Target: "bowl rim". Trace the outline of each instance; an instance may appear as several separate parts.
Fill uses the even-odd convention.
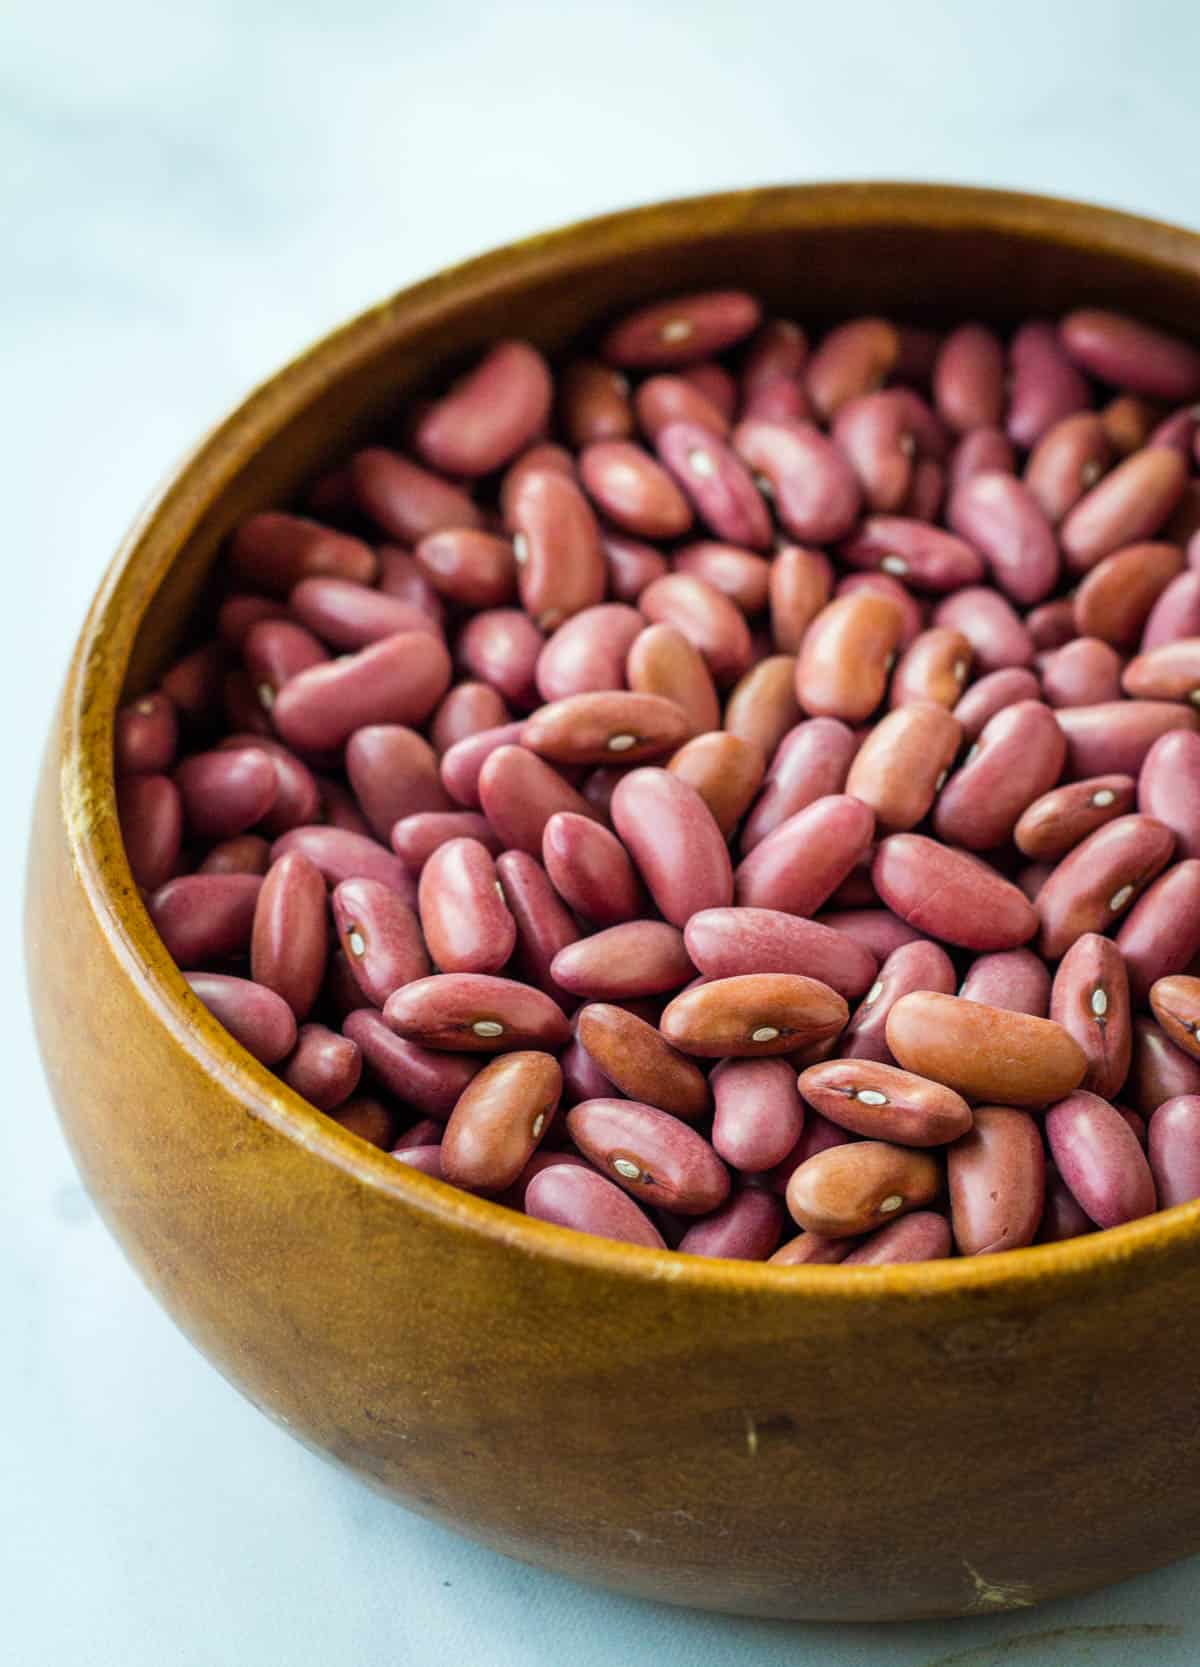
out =
[[[954,230],[979,229],[1111,252],[1145,265],[1192,272],[1200,289],[1200,233],[1114,209],[1055,197],[961,185],[860,180],[765,187],[681,197],[599,215],[497,247],[417,281],[324,335],[255,388],[180,461],[139,513],[101,581],[79,635],[63,693],[59,784],[61,811],[74,870],[109,949],[154,1018],[201,1070],[221,1083],[245,1112],[369,1188],[446,1227],[523,1253],[613,1275],[770,1297],[929,1299],[943,1292],[1027,1289],[1032,1282],[1072,1281],[1141,1258],[1193,1247],[1200,1238],[1200,1201],[1179,1205],[1123,1226],[1068,1240],[976,1257],[887,1266],[787,1265],[694,1256],[621,1243],[541,1222],[425,1175],[349,1133],[308,1103],[242,1048],[197,999],[157,934],[128,867],[117,821],[112,751],[113,719],[135,639],[148,606],[188,535],[247,459],[291,414],[356,365],[372,358],[400,323],[411,336],[465,301],[535,277],[549,264],[585,264],[615,247],[649,249],[692,235],[698,209],[714,231],[779,227],[782,218],[806,231],[832,225],[919,225]]]

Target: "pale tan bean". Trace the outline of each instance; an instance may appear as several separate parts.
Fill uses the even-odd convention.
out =
[[[576,1023],[579,1042],[607,1080],[628,1098],[646,1103],[688,1122],[696,1122],[710,1110],[711,1100],[708,1082],[700,1068],[673,1048],[653,1026],[621,1007],[605,1003],[590,1003],[581,1009]]]
[[[826,1061],[809,1067],[799,1074],[798,1089],[805,1100],[832,1122],[866,1138],[886,1140],[903,1146],[924,1147],[944,1145],[959,1138],[971,1127],[972,1113],[965,1100],[950,1088],[888,1064],[859,1059]]]
[[[796,691],[801,709],[813,716],[830,716],[857,723],[870,716],[881,703],[900,639],[903,617],[899,606],[888,597],[860,591],[831,602],[815,617],[801,644],[796,671]]]
[[[769,584],[769,600],[772,634],[776,648],[781,652],[794,653],[800,648],[810,624],[829,603],[832,592],[832,568],[827,556],[821,552],[786,544],[777,553],[770,567]]]
[[[807,1231],[831,1237],[846,1237],[871,1231],[904,1213],[933,1201],[942,1186],[941,1168],[931,1156],[873,1139],[831,1148],[808,1159],[793,1174],[787,1188],[787,1207],[794,1220]]]

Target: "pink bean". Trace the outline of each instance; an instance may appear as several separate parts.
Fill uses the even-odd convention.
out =
[[[766,606],[774,563],[749,551],[713,540],[696,540],[677,550],[673,558],[674,571],[690,575],[707,583],[727,597],[747,615],[757,614]]]
[[[384,1020],[399,1036],[429,1048],[458,1051],[497,1053],[526,1048],[553,1050],[564,1046],[569,1037],[569,1028],[560,1008],[543,992],[508,979],[477,973],[446,973],[416,980],[394,991],[384,1007]]]
[[[493,608],[510,603],[515,598],[517,566],[511,540],[474,528],[458,528],[439,531],[421,540],[414,553],[419,571],[435,591],[453,604],[473,608]]]
[[[949,1150],[947,1161],[954,1239],[962,1256],[973,1256],[1013,1249],[1032,1243],[1042,1218],[1045,1194],[1045,1162],[1040,1132],[1030,1113],[1007,1106],[976,1107],[973,1128]]]
[[[964,324],[949,334],[942,345],[934,367],[933,386],[935,405],[939,416],[951,428],[960,433],[976,428],[997,426],[1003,418],[1005,397],[1005,373],[1004,354],[1000,342],[991,331],[978,324]]]
[[[951,1231],[945,1217],[934,1211],[917,1211],[880,1228],[865,1237],[840,1260],[843,1266],[850,1266],[907,1264],[938,1259],[949,1255],[951,1250]]]
[[[522,605],[540,631],[553,631],[567,618],[604,600],[608,565],[595,516],[585,496],[572,479],[551,472],[529,475],[514,499],[511,512],[514,549],[518,566],[518,584]]]
[[[1116,942],[1127,969],[1131,991],[1136,1005],[1145,1005],[1153,984],[1162,977],[1186,972],[1200,952],[1200,860],[1189,859],[1173,864],[1138,899],[1121,925]]]
[[[636,918],[645,903],[631,860],[619,840],[607,829],[587,818],[567,812],[551,816],[543,832],[542,857],[548,876],[561,897],[572,910],[603,928]]]
[[[675,1247],[681,1254],[758,1261],[766,1261],[778,1246],[783,1224],[783,1209],[776,1198],[756,1187],[747,1187],[735,1193],[712,1214],[688,1228]]]
[[[1082,1087],[1109,1100],[1121,1091],[1129,1071],[1132,1049],[1130,983],[1122,953],[1112,941],[1093,932],[1079,936],[1064,956],[1054,977],[1049,1016],[1064,1027],[1082,1049],[1088,1061]]]
[[[609,329],[602,342],[602,354],[608,362],[622,367],[655,369],[695,363],[738,343],[754,331],[761,320],[761,307],[755,298],[743,291],[732,289],[688,294],[656,302],[634,311]]]
[[[576,359],[564,367],[559,378],[558,403],[560,420],[571,444],[576,450],[596,441],[628,439],[634,431],[634,412],[631,404],[629,383],[625,376],[592,359]]]
[[[540,708],[526,722],[522,735],[522,745],[559,766],[613,763],[635,763],[673,752],[694,733],[687,714],[674,702],[659,695],[637,691],[607,690],[574,695]]]
[[[403,818],[394,825],[391,835],[392,847],[412,874],[419,875],[432,853],[452,839],[467,838],[481,842],[495,857],[502,848],[486,819],[475,813],[450,811],[416,813]]]
[[[506,341],[492,345],[480,363],[425,412],[415,431],[415,447],[428,465],[449,475],[474,476],[490,474],[512,458],[539,433],[549,413],[553,390],[550,371],[540,353],[525,341]]]
[[[1019,890],[980,860],[920,835],[895,834],[880,842],[872,869],[872,880],[881,899],[902,919],[946,943],[974,950],[999,950],[1019,947],[1035,934],[1039,918]]]
[[[1055,715],[1068,741],[1067,776],[1078,777],[1116,773],[1137,776],[1156,741],[1172,731],[1200,729],[1200,715],[1186,707],[1174,703],[1151,701],[1115,701],[1084,707],[1061,709]]]
[[[404,863],[391,852],[368,836],[337,827],[306,826],[293,829],[276,840],[272,848],[272,862],[289,852],[301,852],[319,869],[330,888],[349,878],[362,877],[375,879],[395,890],[405,901],[415,902],[416,887]]]
[[[1188,1094],[1163,1101],[1150,1118],[1148,1134],[1148,1159],[1155,1184],[1159,1209],[1164,1209],[1200,1198],[1200,1096]]]
[[[322,811],[322,793],[312,772],[291,750],[272,737],[235,732],[224,737],[219,744],[219,749],[240,750],[249,747],[270,760],[276,779],[276,790],[268,809],[261,819],[262,832],[277,836],[295,827],[315,821]]]
[[[1029,633],[1005,597],[992,590],[974,586],[961,590],[938,605],[932,617],[936,625],[959,630],[970,642],[977,670],[984,673],[1030,665],[1034,656],[1034,648]]]
[[[291,1051],[296,1041],[296,1024],[290,1008],[277,994],[247,979],[209,972],[196,971],[184,974],[195,995],[244,1048],[263,1064],[273,1065]]]
[[[841,407],[853,398],[879,389],[895,367],[901,350],[901,336],[892,324],[880,318],[865,317],[852,320],[835,327],[823,339],[808,361],[805,371],[805,388],[819,414],[827,420],[833,418]]]
[[[869,510],[885,514],[899,512],[910,491],[917,440],[913,430],[909,403],[901,390],[887,390],[859,396],[843,405],[837,413],[832,430],[833,441],[852,465]]]
[[[233,539],[230,552],[230,564],[237,578],[251,587],[274,596],[287,596],[293,587],[305,577],[324,575],[338,577],[369,585],[376,575],[377,560],[371,548],[360,540],[301,517],[274,512],[263,512],[242,521]]]
[[[421,928],[436,966],[446,973],[495,973],[509,960],[516,943],[516,924],[500,892],[495,861],[483,843],[469,838],[452,840],[435,850],[422,869],[418,891]],[[409,978],[423,977],[427,968],[409,973]]]
[[[411,554],[398,546],[382,545],[378,552],[379,572],[377,586],[383,595],[397,598],[421,610],[441,630],[445,623],[445,610],[437,594]]]
[[[1053,707],[1084,706],[1120,699],[1122,658],[1111,645],[1097,638],[1083,636],[1044,656],[1039,664],[1045,700]]]
[[[570,992],[593,1001],[612,1001],[673,992],[686,983],[695,973],[680,930],[664,921],[638,920],[610,927],[565,946],[554,957],[551,970],[554,981]]]
[[[861,504],[861,491],[853,467],[839,448],[813,424],[799,422],[775,423],[752,417],[741,422],[733,432],[732,443],[739,456],[747,464],[772,501],[777,517],[787,533],[802,543],[827,543],[847,535],[857,518]]]
[[[1066,565],[1075,574],[1086,572],[1109,554],[1130,545],[1154,538],[1181,500],[1187,480],[1187,465],[1176,452],[1160,448],[1144,448],[1131,454],[1097,484],[1070,510],[1061,524],[1060,541]]]
[[[118,775],[137,773],[157,773],[169,770],[175,759],[178,740],[178,721],[173,704],[168,697],[159,691],[139,697],[120,706],[114,721],[114,767]]]
[[[1050,972],[1033,951],[1021,948],[981,955],[971,963],[958,994],[962,998],[1043,1018],[1048,1016],[1051,988]]]
[[[655,540],[670,539],[684,535],[693,521],[690,504],[668,472],[637,444],[627,440],[601,440],[588,445],[580,455],[579,466],[583,486],[599,510],[612,524],[636,537]]]
[[[763,788],[741,831],[741,850],[745,855],[785,821],[816,800],[842,792],[858,744],[851,730],[837,719],[820,717],[806,720],[789,732],[777,749]]]
[[[1111,1227],[1152,1213],[1157,1206],[1153,1177],[1148,1162],[1132,1129],[1108,1102],[1082,1089],[1051,1107],[1045,1119],[1046,1138],[1060,1176],[1087,1215],[1100,1227]]]
[[[258,894],[264,882],[256,876],[237,874],[190,874],[171,879],[154,892],[149,901],[149,912],[168,952],[179,965],[195,967],[226,960],[244,951],[249,944]]]
[[[824,911],[816,917],[814,924],[822,925],[847,937],[871,954],[881,964],[898,948],[917,941],[929,943],[917,930],[901,920],[890,911],[881,907],[867,907]]]
[[[868,806],[847,795],[832,795],[813,802],[774,829],[739,865],[734,881],[739,906],[781,910],[796,915],[810,916],[828,899],[866,851],[874,834],[875,816]],[[716,901],[694,907],[719,906]]]
[[[412,603],[356,583],[337,579],[318,578],[305,580],[294,588],[289,599],[292,611],[307,629],[329,646],[342,651],[354,651],[400,633],[427,632],[439,637],[441,628],[424,609]],[[249,660],[251,643],[261,634],[279,628],[270,622],[254,628],[247,640],[246,653]]]
[[[1023,449],[1031,449],[1056,422],[1091,406],[1090,386],[1065,352],[1054,324],[1033,320],[1015,331],[1009,350],[1010,367],[1009,400],[1006,422],[1008,436]]]
[[[1042,861],[1055,862],[1098,828],[1133,810],[1136,784],[1131,776],[1114,774],[1089,778],[1062,786],[1044,794],[1029,805],[1017,822],[1013,834],[1016,845],[1024,855]]]
[[[356,453],[349,466],[352,492],[357,505],[390,536],[404,545],[414,545],[427,535],[447,527],[476,527],[482,524],[482,514],[465,491],[397,453],[379,446]]]
[[[930,990],[950,995],[958,985],[953,965],[944,950],[925,939],[897,946],[884,960],[876,980],[853,1014],[839,1042],[839,1053],[845,1058],[873,1060],[886,1064],[895,1063],[886,1039],[886,1026],[892,1007],[904,996],[918,990]]]
[[[785,1060],[773,1058],[724,1060],[712,1073],[711,1085],[716,1106],[711,1137],[716,1152],[735,1169],[751,1172],[765,1171],[780,1162],[796,1144],[804,1124],[805,1110],[797,1088],[795,1069]]]
[[[362,1066],[362,1053],[354,1041],[320,1024],[305,1024],[299,1028],[295,1049],[282,1070],[283,1079],[293,1090],[319,1109],[327,1112],[336,1109],[353,1094],[359,1083]]]
[[[776,910],[749,908],[715,908],[693,914],[683,934],[688,954],[701,973],[713,979],[762,972],[799,973],[815,977],[848,999],[858,999],[873,981],[879,966],[875,956],[852,938],[820,923]]]
[[[733,879],[727,846],[706,804],[692,788],[668,771],[643,767],[622,778],[612,798],[613,824],[661,912],[669,922],[681,926],[699,909],[728,905],[732,901]]]
[[[932,822],[940,840],[975,851],[990,850],[1008,841],[1025,809],[1058,782],[1066,758],[1066,741],[1050,709],[1033,700],[1006,707],[989,720],[961,767],[949,780],[939,796]]]
[[[625,688],[625,662],[634,641],[645,626],[645,619],[635,608],[616,603],[602,604],[573,615],[546,642],[537,659],[535,675],[538,691],[544,701],[551,702],[590,692]]]
[[[1184,729],[1171,729],[1156,740],[1146,753],[1138,779],[1138,809],[1168,826],[1176,836],[1177,855],[1187,858],[1200,858],[1200,736]]]
[[[474,810],[480,809],[479,780],[484,765],[492,754],[500,749],[518,744],[523,732],[524,723],[519,721],[477,732],[450,747],[441,759],[441,776],[448,793],[460,804]]]
[[[1119,313],[1092,308],[1073,311],[1059,325],[1059,339],[1070,359],[1088,374],[1110,384],[1156,398],[1184,402],[1200,396],[1200,353],[1173,335]]]
[[[551,975],[551,966],[559,952],[579,940],[579,930],[539,862],[525,851],[508,850],[497,859],[496,870],[505,901],[516,927],[516,949],[515,964],[524,978],[569,1008],[571,997]]]
[[[472,676],[496,689],[509,704],[520,709],[528,709],[537,703],[535,676],[537,663],[545,642],[543,635],[525,613],[515,609],[494,609],[474,614],[461,631],[456,647],[457,657]]]
[[[371,723],[421,724],[430,714],[450,683],[450,656],[438,638],[426,632],[408,632],[386,638],[353,655],[306,670],[290,680],[275,699],[272,716],[283,740],[302,749],[324,750],[338,747],[358,728]]]
[[[1053,528],[1030,489],[1008,473],[977,473],[956,489],[947,509],[947,524],[984,556],[996,584],[1015,601],[1026,606],[1043,600],[1055,589],[1059,578],[1059,555]]]
[[[356,797],[376,838],[386,840],[399,819],[424,812],[444,812],[453,808],[440,776],[437,757],[427,742],[413,730],[399,725],[368,725],[357,730],[348,741],[345,757],[346,771]]]
[[[431,1118],[445,1122],[461,1094],[482,1065],[478,1057],[426,1048],[395,1035],[376,1009],[365,1007],[350,1014],[343,1022],[343,1034],[357,1044],[369,1072],[388,1092]]]
[[[390,995],[401,986],[428,975],[430,966],[415,912],[398,894],[376,880],[356,878],[341,882],[332,893],[331,902],[337,933],[350,971],[365,996],[375,1007],[382,1007]]]
[[[753,549],[767,549],[771,542],[771,523],[767,508],[748,469],[723,439],[696,423],[674,421],[659,431],[655,444],[661,462],[678,483],[701,520],[717,538]]]
[[[503,846],[540,855],[545,828],[551,817],[563,811],[594,819],[593,809],[556,769],[522,746],[503,746],[488,754],[478,776],[479,804]]]
[[[1095,831],[1061,860],[1038,895],[1038,911],[1041,921],[1040,949],[1047,959],[1056,960],[1085,932],[1106,932],[1169,861],[1175,838],[1167,826],[1147,816],[1132,815],[1119,818]]]
[[[147,890],[155,890],[170,881],[180,861],[183,833],[183,804],[178,787],[169,777],[159,774],[143,774],[127,777],[117,785],[117,811],[128,862],[136,884]]]
[[[525,1213],[531,1217],[573,1230],[648,1248],[666,1250],[666,1244],[661,1235],[634,1201],[618,1187],[590,1168],[557,1161],[541,1170],[531,1178],[524,1194]]]
[[[298,1021],[305,1019],[318,998],[324,974],[329,939],[325,881],[319,869],[303,854],[294,852],[275,858],[257,894],[250,945],[251,972],[254,980],[285,999]]]
[[[1140,1017],[1133,1020],[1133,1054],[1130,1074],[1124,1092],[1144,1117],[1150,1117],[1156,1108],[1166,1100],[1182,1095],[1200,1094],[1200,1063],[1174,1045],[1154,1019]]]
[[[1012,445],[1006,435],[998,428],[984,427],[968,431],[958,439],[950,459],[947,486],[951,498],[974,477],[984,473],[1016,474],[1016,460]]]
[[[1059,420],[1038,441],[1026,464],[1023,480],[1053,526],[1058,526],[1102,477],[1112,458],[1112,447],[1101,418],[1093,412],[1081,412]]]
[[[244,834],[214,846],[199,866],[197,873],[237,873],[263,876],[267,871],[270,860],[270,842],[259,835]]]
[[[662,374],[650,377],[640,384],[634,397],[634,406],[639,426],[652,445],[662,430],[672,422],[685,422],[706,429],[721,437],[728,435],[729,423],[723,412],[699,389],[679,375]]]
[[[730,1190],[730,1175],[709,1143],[686,1124],[659,1109],[632,1100],[598,1099],[578,1104],[567,1113],[567,1127],[583,1155],[637,1199],[687,1216],[707,1214],[723,1203]]]
[[[849,565],[864,569],[877,569],[922,590],[938,593],[951,592],[979,582],[984,576],[984,561],[979,552],[964,540],[918,519],[905,516],[870,515],[863,519],[856,532],[839,546],[840,554]]]
[[[1024,667],[1009,667],[986,674],[972,685],[952,709],[962,728],[964,739],[969,742],[976,740],[991,719],[999,712],[1020,702],[1039,699],[1041,692],[1036,675]]]

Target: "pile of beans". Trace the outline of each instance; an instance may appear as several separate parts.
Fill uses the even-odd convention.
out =
[[[232,536],[196,647],[116,717],[118,811],[131,867],[160,935],[198,997],[245,1047],[323,1113],[424,1173],[566,1227],[698,1255],[857,1265],[977,1254],[1106,1229],[1200,1194],[1200,409],[1200,352],[1140,321],[1094,309],[1022,324],[1008,339],[976,322],[937,332],[857,317],[816,342],[741,291],[659,301],[615,323],[555,372],[528,342],[500,342],[455,383],[412,405],[401,429],[316,482],[298,511],[255,513]]]

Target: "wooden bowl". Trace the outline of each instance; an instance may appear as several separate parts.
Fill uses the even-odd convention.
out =
[[[385,424],[401,397],[497,334],[526,334],[553,350],[598,318],[648,295],[732,283],[754,288],[777,310],[808,320],[872,310],[918,318],[1050,314],[1077,303],[1112,304],[1193,334],[1200,315],[1200,236],[1100,209],[1027,196],[934,186],[846,185],[770,189],[678,202],[603,218],[495,252],[415,286],[333,334],[266,384],[199,447],[140,520],[105,578],[79,641],[46,759],[32,844],[28,900],[29,961],[40,1039],[55,1100],[88,1189],[139,1272],[193,1342],[254,1402],[303,1440],[407,1505],[514,1557],[671,1602],[764,1615],[850,1620],[952,1615],[1022,1606],[1142,1571],[1200,1549],[1200,1444],[1193,1438],[1200,1367],[1200,1204],[1068,1243],[982,1258],[885,1269],[783,1268],[678,1257],[572,1234],[447,1188],[365,1145],[313,1110],[240,1049],[196,1001],[164,950],[133,887],[115,820],[110,734],[117,700],[148,687],[177,646],[196,596],[229,529],[251,510],[287,501],[298,484]]]

